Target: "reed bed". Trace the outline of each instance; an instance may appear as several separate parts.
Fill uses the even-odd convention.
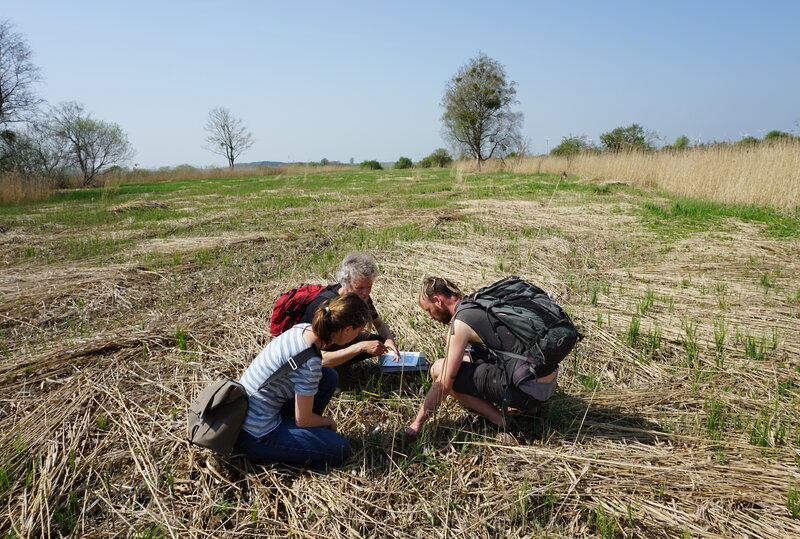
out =
[[[15,171],[0,174],[0,203],[15,203],[46,200],[54,190],[55,184],[53,180],[48,178],[23,174]]]
[[[544,173],[559,174],[563,172],[593,180],[624,182],[635,186],[663,191],[674,195],[705,199],[728,204],[759,205],[794,211],[800,206],[800,141],[786,141],[742,147],[720,145],[681,151],[637,152],[611,154],[595,152],[582,153],[572,157],[536,156],[501,161],[495,160],[482,164],[482,171],[500,170],[515,173]],[[475,171],[475,162],[462,160],[455,167],[467,171]]]
[[[265,214],[235,243],[225,228],[184,232],[182,249],[204,251],[215,236],[217,257],[155,263],[164,255],[147,240],[126,246],[121,261],[86,260],[73,263],[8,262],[0,273],[1,400],[0,421],[0,533],[18,537],[559,537],[800,537],[797,496],[800,485],[800,361],[800,243],[796,236],[775,239],[744,223],[693,232],[677,240],[658,234],[618,210],[631,196],[576,201],[569,193],[548,192],[545,201],[469,198],[469,178],[451,178],[442,196],[465,195],[447,207],[409,210],[391,198],[407,186],[403,181],[380,182],[377,175],[371,187],[386,186],[379,194],[356,191],[353,198],[314,206],[287,224]],[[381,375],[373,362],[360,366],[328,409],[352,444],[356,455],[341,468],[321,472],[215,456],[185,442],[186,406],[208,383],[221,377],[237,377],[269,339],[266,330],[273,300],[283,291],[302,282],[328,282],[342,254],[355,247],[372,250],[383,269],[372,293],[378,309],[396,333],[402,349],[423,351],[430,359],[442,355],[446,328],[431,322],[415,304],[419,283],[424,275],[445,275],[471,290],[514,272],[554,292],[587,337],[563,364],[559,391],[539,417],[518,417],[522,430],[511,437],[494,435],[479,419],[450,401],[427,423],[419,440],[409,443],[401,434],[425,395],[426,379],[415,374]],[[418,235],[354,243],[360,232],[379,239],[385,227],[405,227]],[[41,230],[19,226],[15,237],[43,235]],[[252,214],[231,204],[231,213]]]

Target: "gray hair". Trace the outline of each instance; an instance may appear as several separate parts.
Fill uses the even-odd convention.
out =
[[[336,274],[337,281],[346,287],[350,287],[357,276],[364,278],[374,279],[379,274],[375,258],[370,254],[362,252],[351,252],[345,256],[339,269]]]

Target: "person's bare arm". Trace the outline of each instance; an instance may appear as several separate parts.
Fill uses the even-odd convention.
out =
[[[414,420],[406,429],[406,435],[411,438],[415,438],[427,417],[437,409],[452,389],[457,374],[463,360],[465,350],[469,342],[477,337],[469,326],[458,319],[454,324],[454,333],[448,337],[447,350],[443,368],[439,380],[435,380],[428,393]]]
[[[339,350],[331,351],[322,351],[322,366],[331,367],[335,367],[348,361],[357,355],[362,353],[366,353],[372,356],[377,356],[383,354],[386,350],[386,346],[378,340],[368,340],[355,343]]]
[[[313,412],[314,396],[302,395],[295,395],[295,421],[298,427],[304,428],[319,427],[327,427],[335,432],[337,428],[336,422],[332,418],[319,415]]]
[[[376,330],[384,344],[386,349],[395,354],[395,361],[398,361],[400,354],[396,344],[394,334],[387,324],[379,317],[374,319],[374,323]]]

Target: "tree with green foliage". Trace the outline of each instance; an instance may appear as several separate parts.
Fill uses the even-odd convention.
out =
[[[432,167],[444,168],[448,166],[453,162],[453,158],[447,150],[443,148],[438,148],[428,156]]]
[[[412,167],[413,163],[411,159],[407,157],[400,157],[396,163],[394,168],[399,169],[407,169]]]
[[[558,145],[550,151],[550,155],[566,157],[571,157],[576,155],[589,149],[590,146],[585,135],[579,136],[570,135],[569,137],[563,137],[559,145]]]
[[[635,123],[625,127],[619,127],[609,132],[604,133],[599,136],[604,149],[610,152],[635,151],[649,151],[653,149],[653,145],[650,139],[654,138],[653,134],[647,133],[641,125]]]
[[[496,155],[504,154],[518,144],[523,115],[510,109],[516,102],[516,82],[508,81],[503,65],[481,53],[458,70],[456,74],[448,83],[441,104],[445,111],[442,117],[444,137],[459,151],[476,159],[479,169],[482,162]]]
[[[126,162],[133,156],[134,152],[125,133],[119,125],[92,118],[84,109],[82,104],[75,102],[65,102],[51,110],[48,128],[51,134],[68,147],[73,161],[83,174],[83,186],[90,186],[97,175],[109,167]]]
[[[360,169],[373,170],[382,170],[383,168],[381,164],[376,160],[366,160],[359,164]]]

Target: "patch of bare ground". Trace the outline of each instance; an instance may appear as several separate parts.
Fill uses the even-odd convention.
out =
[[[800,483],[798,448],[800,325],[796,295],[800,287],[800,246],[795,239],[766,239],[759,227],[733,222],[723,230],[702,231],[680,240],[667,240],[641,227],[636,218],[599,203],[580,205],[488,200],[468,202],[459,210],[405,210],[368,197],[330,202],[291,222],[264,221],[263,231],[150,240],[133,245],[132,252],[168,253],[223,249],[226,257],[153,270],[138,265],[18,264],[0,271],[0,372],[3,394],[0,400],[0,532],[17,536],[292,537],[667,537],[800,537],[800,522],[789,513],[791,493]],[[423,399],[425,382],[413,376],[381,376],[370,361],[357,370],[357,385],[334,398],[328,410],[355,448],[355,457],[342,468],[320,472],[213,456],[184,442],[187,404],[213,379],[238,377],[266,342],[271,305],[281,292],[303,282],[326,282],[347,245],[338,244],[335,234],[364,230],[364,247],[375,254],[383,271],[372,292],[377,307],[397,335],[401,348],[441,357],[447,328],[433,323],[415,304],[423,275],[449,276],[469,292],[513,272],[555,293],[586,337],[562,366],[559,391],[540,417],[518,417],[524,429],[516,437],[497,438],[451,399],[437,412],[414,444],[399,435]],[[423,239],[368,243],[384,227],[409,223],[439,231]],[[13,245],[0,243],[0,256]],[[632,320],[641,324],[632,336]]]

